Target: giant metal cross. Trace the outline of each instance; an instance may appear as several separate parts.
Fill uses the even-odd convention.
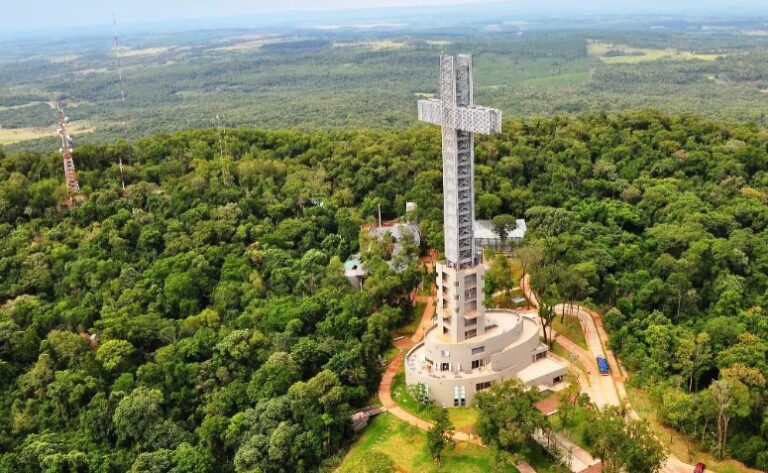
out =
[[[475,266],[478,260],[475,250],[473,231],[474,217],[474,144],[473,133],[491,134],[501,131],[501,112],[497,109],[475,106],[473,101],[472,65],[470,55],[440,56],[440,99],[418,100],[419,120],[441,126],[442,134],[445,254],[447,263],[460,268]]]

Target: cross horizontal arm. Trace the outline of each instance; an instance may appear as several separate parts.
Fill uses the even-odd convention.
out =
[[[419,120],[430,123],[445,126],[459,130],[476,133],[487,134],[496,133],[501,131],[501,111],[491,108],[471,105],[466,107],[443,108],[440,100],[434,99],[418,100]],[[449,115],[444,116],[445,112]]]
[[[442,116],[441,101],[437,99],[429,99],[427,100],[418,100],[418,116],[419,120],[436,125],[442,125]]]

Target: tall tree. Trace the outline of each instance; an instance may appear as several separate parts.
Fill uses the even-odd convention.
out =
[[[687,381],[687,386],[688,392],[692,392],[698,384],[698,380],[701,374],[712,362],[712,353],[709,345],[710,339],[709,335],[705,332],[700,332],[694,339],[687,331],[679,341],[675,353],[675,368],[680,371],[683,376]]]
[[[750,409],[752,405],[752,399],[746,386],[738,380],[727,378],[721,378],[711,384],[709,390],[713,399],[715,400],[717,408],[717,448],[716,453],[719,458],[723,458],[725,454],[725,447],[731,420],[735,417],[745,417],[750,413]]]
[[[657,440],[644,421],[629,417],[622,407],[609,406],[601,410],[597,409],[593,410],[589,420],[591,426],[586,432],[586,439],[596,456],[603,461],[603,471],[607,473],[619,473],[623,471],[656,473],[660,470],[666,456],[663,446]]]
[[[518,451],[527,449],[527,443],[533,434],[547,426],[546,418],[534,405],[540,398],[538,391],[529,389],[515,378],[510,380],[495,384],[488,389],[477,394],[475,402],[479,412],[476,428],[484,443],[509,451]]]
[[[426,435],[427,439],[427,446],[434,461],[440,466],[442,466],[442,457],[443,451],[447,448],[453,448],[455,443],[452,437],[454,427],[449,418],[447,409],[441,408],[436,412],[432,427],[428,430]]]

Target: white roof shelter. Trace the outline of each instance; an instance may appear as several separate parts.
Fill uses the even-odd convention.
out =
[[[496,233],[490,220],[476,220],[474,227],[474,235],[477,240],[500,240],[500,236]],[[516,221],[517,227],[507,233],[507,239],[510,240],[520,241],[524,238],[527,231],[526,221],[523,219],[517,219]]]

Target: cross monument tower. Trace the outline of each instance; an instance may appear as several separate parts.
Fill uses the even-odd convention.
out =
[[[483,302],[483,274],[482,255],[475,247],[474,230],[474,133],[490,134],[501,131],[501,112],[496,109],[473,105],[472,61],[470,55],[440,56],[440,99],[418,100],[418,114],[420,120],[441,126],[443,173],[445,260],[437,265],[438,328],[445,338],[455,343],[481,335],[485,332],[485,308]]]

